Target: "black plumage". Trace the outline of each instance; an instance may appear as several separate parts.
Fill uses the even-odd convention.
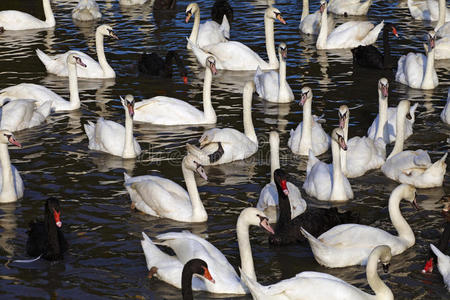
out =
[[[228,21],[231,27],[231,24],[233,20],[233,10],[231,6],[227,0],[216,0],[211,10],[211,19],[219,24],[221,24],[223,20],[223,16],[226,15]]]
[[[291,209],[288,196],[283,191],[283,189],[287,189],[286,184],[286,175],[284,171],[278,168],[274,173],[274,178],[278,192],[279,208],[279,217],[276,226],[274,235],[269,236],[269,243],[273,245],[285,245],[295,243],[303,243],[307,241],[301,233],[300,228],[302,227],[313,235],[317,236],[337,225],[348,223],[359,223],[359,215],[351,212],[346,212],[342,213],[338,212],[336,208],[331,208],[327,209],[323,208],[309,208],[302,214],[291,220]]]
[[[68,244],[61,229],[62,224],[60,220],[60,216],[61,212],[58,200],[52,197],[45,201],[45,215],[44,220],[35,220],[30,222],[29,225],[30,229],[27,231],[28,235],[28,239],[26,243],[26,251],[29,256],[36,257],[42,255],[43,258],[51,261],[63,259],[63,253],[68,250]]]
[[[214,280],[209,272],[207,263],[200,259],[190,259],[184,266],[182,272],[181,287],[182,285],[182,300],[193,300],[192,282],[192,278],[194,274],[199,275],[208,280],[214,282]]]
[[[187,72],[183,62],[175,50],[171,50],[167,52],[165,59],[161,58],[157,53],[143,53],[140,58],[138,62],[138,68],[141,73],[152,76],[157,76],[165,78],[172,78],[172,69],[173,61],[174,59],[181,76],[182,76],[186,84],[187,80]]]
[[[153,5],[153,9],[156,10],[172,10],[176,8],[176,0],[155,0]]]

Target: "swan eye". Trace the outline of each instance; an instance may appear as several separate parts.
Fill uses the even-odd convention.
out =
[[[190,9],[186,12],[186,16],[190,16],[192,13],[191,14],[191,9]]]

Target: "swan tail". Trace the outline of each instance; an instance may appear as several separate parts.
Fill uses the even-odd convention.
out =
[[[445,258],[445,255],[436,247],[432,244],[430,244],[430,247],[433,253],[435,254],[439,261],[440,258],[441,259]]]
[[[413,124],[415,121],[415,112],[418,106],[418,103],[415,103],[414,105],[410,107],[410,110],[411,120],[406,120],[410,123]]]
[[[52,66],[54,62],[52,58],[49,57],[49,56],[39,49],[37,49],[35,50],[38,57],[44,65],[47,71],[50,72],[51,66]]]
[[[361,41],[361,45],[369,45],[375,43],[377,39],[379,34],[383,28],[384,26],[384,20],[381,22],[370,31],[365,38]]]
[[[446,167],[447,166],[445,162],[448,155],[448,152],[447,152],[437,161],[432,164],[431,167],[426,171],[436,171],[442,173],[442,177],[445,173]]]
[[[309,152],[307,166],[307,174],[309,174],[312,168],[319,160],[314,155],[312,150],[310,148]]]
[[[229,24],[227,16],[224,13],[222,22],[220,26],[222,32],[226,39],[230,39],[230,24]]]
[[[124,179],[125,183],[132,177],[125,172],[122,174],[124,175]]]
[[[326,258],[331,258],[331,262],[335,257],[333,254],[335,249],[333,248],[328,246],[312,235],[308,232],[302,227],[301,226],[300,230],[303,235],[308,241],[315,258],[318,263],[325,266],[331,266],[327,263],[328,259]],[[320,252],[320,256],[318,255]]]
[[[151,239],[147,236],[145,232],[142,232],[143,240],[141,240],[141,244],[145,255],[147,266],[149,270],[154,267],[159,268],[161,267],[161,262],[168,261],[166,260],[170,260],[174,259],[170,256],[161,251]]]
[[[88,124],[84,124],[84,128],[89,141],[93,140],[95,137],[95,124],[90,121],[88,121]]]
[[[265,287],[260,284],[254,279],[250,278],[247,274],[242,271],[240,267],[239,266],[240,275],[241,273],[241,278],[244,283],[248,288],[250,292],[254,299],[264,299],[265,295],[264,291]]]
[[[263,77],[262,79],[263,74],[262,69],[261,71],[260,66],[258,66],[255,73],[254,79],[255,87],[257,94],[261,97],[265,96],[264,95],[263,82]]]

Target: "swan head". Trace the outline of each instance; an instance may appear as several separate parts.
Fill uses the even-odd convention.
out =
[[[281,169],[278,169],[274,171],[274,180],[277,186],[277,190],[279,187],[287,197],[289,195],[289,191],[287,187],[287,176],[285,172]]]
[[[384,78],[379,79],[378,84],[378,89],[379,95],[380,95],[382,99],[387,99],[389,92],[389,84],[387,79],[383,77]]]
[[[17,146],[21,148],[22,147],[20,143],[16,140],[12,132],[11,132],[7,130],[0,130],[0,143],[7,144],[12,144]]]
[[[266,9],[265,13],[265,17],[273,20],[277,20],[281,22],[282,24],[286,24],[286,22],[283,18],[280,11],[276,8],[272,6],[270,6]]]
[[[391,248],[389,246],[385,245],[379,245],[373,249],[369,257],[374,253],[379,255],[379,261],[381,262],[383,269],[384,272],[387,273],[389,269],[390,263],[392,256]]]
[[[60,228],[62,225],[61,219],[60,218],[61,212],[59,202],[56,198],[52,197],[51,197],[46,200],[45,207],[46,215],[51,216],[52,216],[56,226]]]
[[[269,223],[269,219],[263,212],[256,208],[250,207],[248,207],[241,211],[241,212],[238,219],[238,227],[239,225],[247,227],[251,225],[256,226],[258,226],[264,229],[268,232],[272,234],[274,234],[274,230],[273,229],[270,225]]]
[[[339,128],[344,129],[346,122],[349,116],[349,110],[347,105],[341,105],[339,108],[338,112],[339,122]]]
[[[416,189],[413,185],[405,184],[402,184],[396,188],[402,189],[403,193],[402,198],[406,200],[417,210],[419,210],[419,207],[416,200]]]
[[[105,36],[109,36],[113,38],[114,39],[118,39],[117,35],[114,32],[111,26],[105,24],[103,25],[102,25],[97,28],[97,32]]]
[[[208,56],[206,60],[206,65],[211,71],[213,75],[217,75],[216,62],[213,56]]]
[[[406,117],[406,119],[411,120],[412,118],[411,114],[410,113],[410,102],[407,100],[403,100],[398,104],[397,111],[397,115]]]
[[[303,87],[301,90],[301,99],[300,103],[303,107],[307,100],[312,100],[312,91],[310,87]]]
[[[333,141],[337,142],[341,149],[345,151],[347,150],[347,145],[344,138],[344,132],[342,128],[335,128],[332,133],[332,137],[331,137]]]
[[[278,48],[278,53],[281,61],[281,59],[286,59],[287,57],[287,47],[286,43],[282,42],[281,42]]]
[[[429,51],[430,51],[435,48],[435,41],[436,35],[435,31],[431,30],[433,31],[429,31],[427,35],[429,46]]]
[[[207,263],[204,260],[195,258],[188,261],[183,268],[182,275],[183,273],[182,277],[186,276],[185,273],[186,272],[208,280],[213,283],[215,283],[215,281],[211,275],[209,271]]]
[[[323,13],[327,7],[328,4],[327,3],[325,0],[321,0],[320,3],[320,9],[319,7],[320,13]]]
[[[207,174],[206,173],[203,167],[200,163],[196,161],[196,158],[192,155],[187,154],[183,159],[182,164],[188,169],[194,172],[197,172],[203,179],[208,180]]]
[[[133,118],[134,114],[134,109],[135,101],[133,96],[129,94],[124,98],[120,96],[121,102],[123,106],[128,113],[131,118]]]
[[[68,64],[72,64],[75,65],[77,64],[85,68],[88,66],[82,61],[80,57],[74,54],[70,54],[69,56],[68,54],[67,60],[66,60]]]
[[[387,22],[384,26],[384,30],[391,30],[395,37],[396,35],[397,39],[399,36],[397,31],[395,27],[392,23]]]
[[[186,17],[185,22],[188,23],[192,15],[198,12],[199,11],[199,7],[197,3],[190,3],[187,7],[185,13],[186,13]]]

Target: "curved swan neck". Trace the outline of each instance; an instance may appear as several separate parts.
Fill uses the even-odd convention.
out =
[[[379,115],[377,131],[375,138],[375,140],[379,138],[384,138],[384,134],[385,128],[387,122],[388,102],[388,97],[384,97],[382,94],[382,91],[378,90],[379,100]]]
[[[51,27],[55,26],[56,22],[55,21],[54,15],[51,7],[50,0],[43,0],[42,3],[43,3],[43,7],[45,18],[45,23],[46,23]]]
[[[309,14],[309,0],[303,0],[303,6],[302,10],[301,21],[303,21]]]
[[[435,48],[433,48],[428,52],[427,57],[426,64],[426,68],[425,72],[421,86],[422,89],[431,89],[434,87],[433,80],[434,63],[435,55]]]
[[[375,293],[378,299],[389,300],[394,299],[392,292],[389,288],[380,278],[378,274],[377,269],[378,261],[383,252],[388,251],[386,247],[377,247],[372,253],[369,257],[366,268],[366,274],[368,283],[371,288]]]
[[[327,7],[325,7],[321,17],[321,22],[319,34],[316,43],[316,48],[319,49],[324,49],[326,48],[328,32],[328,22],[327,11]]]
[[[392,151],[386,160],[390,159],[393,156],[403,151],[405,135],[405,130],[406,114],[404,113],[399,113],[400,109],[399,105],[397,108],[396,123],[396,138],[394,147]]]
[[[207,214],[199,195],[194,173],[192,170],[188,169],[183,160],[182,166],[182,170],[186,186],[188,192],[192,207],[192,222],[202,222],[207,220]]]
[[[405,241],[408,246],[412,246],[415,242],[415,237],[413,232],[409,225],[404,218],[401,213],[400,208],[400,203],[402,199],[406,196],[405,192],[408,187],[407,185],[401,185],[393,190],[389,199],[389,203],[388,205],[390,218],[393,225],[398,233],[398,237]]]
[[[340,147],[337,142],[333,139],[331,143],[332,153],[333,176],[332,183],[332,189],[330,197],[330,200],[345,200],[345,195],[342,195],[344,184],[343,177],[340,160],[341,160],[340,155],[340,151],[344,151],[339,149],[341,148]]]
[[[271,181],[273,184],[274,180],[274,171],[280,168],[279,149],[279,138],[278,133],[274,132],[273,131],[270,135],[269,139],[270,147],[271,168]]]
[[[194,18],[194,22],[193,26],[189,39],[190,40],[195,44],[197,44],[199,30],[200,22],[200,10],[197,4],[196,9],[193,8]],[[189,42],[187,48],[190,49]]]
[[[124,158],[132,158],[136,157],[136,154],[134,149],[133,136],[133,121],[127,109],[125,109],[125,137],[124,148],[122,156]]]
[[[76,109],[80,108],[80,103],[78,86],[76,65],[71,63],[68,63],[68,67],[69,83],[70,96],[69,101],[70,99],[70,105],[72,109]]]
[[[311,110],[312,102],[312,95],[310,99],[309,97],[305,102],[303,106],[303,119],[301,136],[300,145],[300,152],[305,151],[305,153],[308,153],[309,149],[312,149],[312,114]]]
[[[254,127],[252,119],[251,108],[252,103],[253,89],[248,89],[244,88],[243,99],[243,111],[244,131],[245,135],[253,142],[257,145],[257,138]]]
[[[384,50],[383,59],[383,65],[385,68],[390,66],[391,64],[390,48],[389,39],[389,29],[386,25],[383,29],[383,46]]]
[[[104,37],[102,33],[97,28],[96,35],[96,50],[98,58],[99,63],[103,71],[105,77],[115,77],[115,73],[113,69],[111,68],[106,59],[104,49]]]
[[[437,24],[435,28],[435,31],[439,30],[440,27],[445,24],[446,12],[446,0],[439,0],[439,11],[438,20]]]
[[[203,91],[203,108],[205,120],[211,123],[216,123],[217,118],[211,101],[211,91],[212,77],[212,73],[209,67],[206,67],[205,70],[204,80]]]
[[[270,67],[274,69],[278,69],[279,67],[279,62],[276,56],[275,46],[274,35],[274,21],[271,17],[265,16],[264,21],[265,27],[266,49]]]
[[[2,169],[2,183],[0,197],[0,203],[12,202],[18,200],[15,192],[14,183],[11,164],[8,149],[8,145],[2,143],[0,146],[0,162]]]
[[[249,235],[249,225],[241,215],[238,219],[236,228],[238,241],[239,250],[241,262],[241,266],[242,272],[244,272],[248,277],[257,281],[254,265]]]

